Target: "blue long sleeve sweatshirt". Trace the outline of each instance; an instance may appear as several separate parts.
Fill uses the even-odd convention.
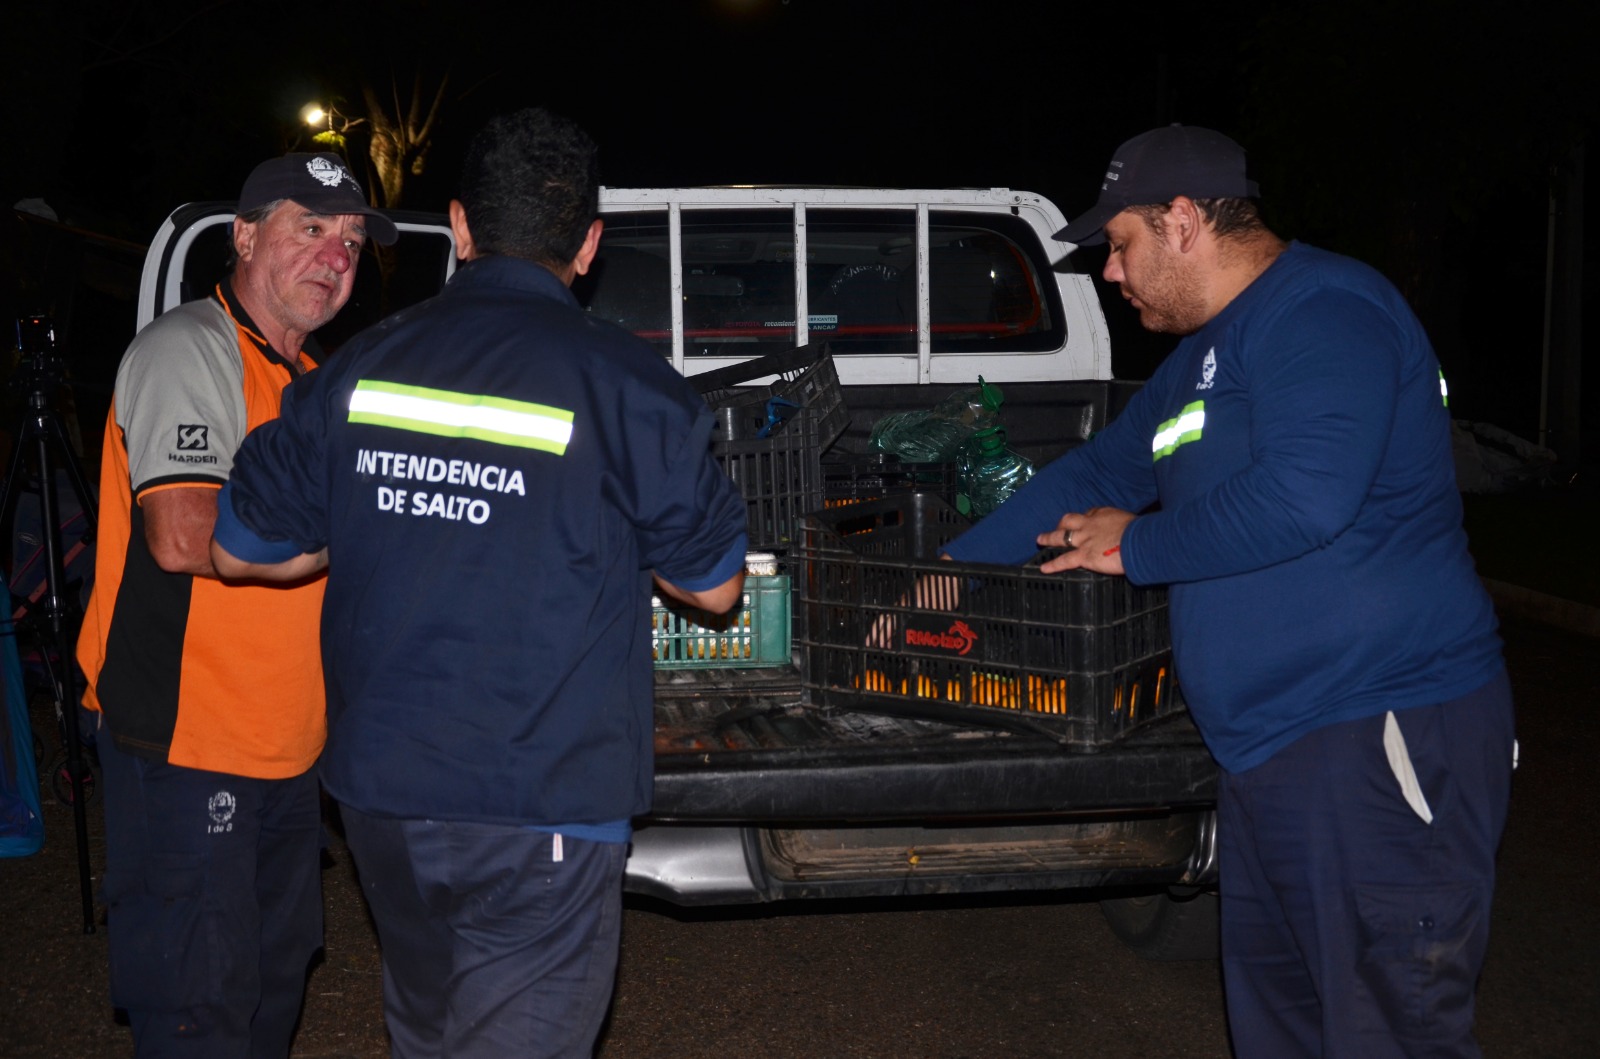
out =
[[[1034,554],[1036,534],[1054,528],[1062,514],[1105,505],[1142,513],[1124,533],[1120,552],[1128,577],[1139,584],[1170,584],[1170,614],[1177,675],[1198,726],[1219,763],[1231,772],[1250,769],[1313,728],[1383,712],[1446,701],[1480,687],[1503,666],[1493,607],[1469,556],[1455,479],[1443,375],[1422,327],[1395,288],[1377,272],[1353,260],[1293,242],[1258,279],[1198,332],[1185,338],[1119,416],[1091,441],[1047,466],[1011,500],[945,549],[954,560],[1014,563]]]

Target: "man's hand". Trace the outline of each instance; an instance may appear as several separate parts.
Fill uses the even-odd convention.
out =
[[[1040,571],[1050,573],[1080,568],[1107,574],[1121,575],[1125,573],[1120,553],[1124,528],[1138,516],[1116,508],[1096,507],[1082,513],[1068,513],[1063,515],[1055,530],[1038,535],[1038,546],[1072,549],[1040,566]]]

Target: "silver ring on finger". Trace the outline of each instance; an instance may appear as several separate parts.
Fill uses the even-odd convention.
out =
[[[1073,547],[1073,534],[1070,529],[1066,534],[1065,541],[1065,545],[1069,548]]]

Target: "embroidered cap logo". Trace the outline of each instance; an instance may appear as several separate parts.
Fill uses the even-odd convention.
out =
[[[338,187],[345,179],[350,179],[352,184],[356,183],[344,167],[319,156],[311,158],[306,164],[307,172],[315,179],[322,184],[329,187]]]

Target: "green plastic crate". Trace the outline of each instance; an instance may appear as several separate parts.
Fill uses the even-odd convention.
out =
[[[708,669],[781,666],[791,663],[790,578],[786,575],[754,575],[745,577],[743,606],[720,616],[681,606],[669,606],[655,598],[652,617],[652,653],[656,669]]]

